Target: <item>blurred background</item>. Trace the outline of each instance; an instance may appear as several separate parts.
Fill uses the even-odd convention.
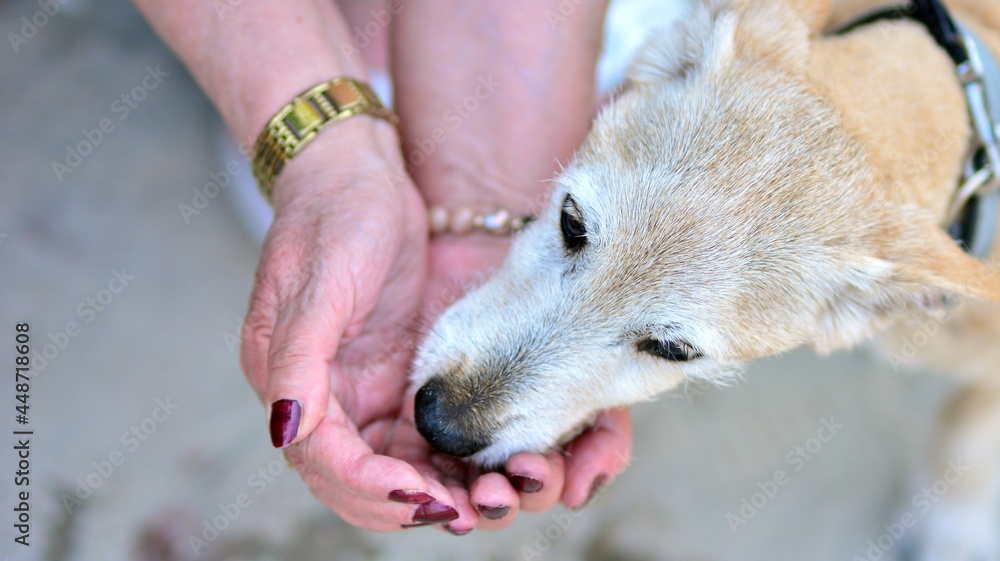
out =
[[[821,358],[805,351],[750,366],[742,380],[727,388],[693,387],[634,408],[635,452],[632,467],[581,513],[522,514],[509,530],[457,537],[427,528],[380,535],[351,528],[319,504],[268,443],[262,406],[244,380],[237,363],[240,328],[256,264],[262,220],[245,168],[226,172],[233,155],[213,109],[176,60],[125,0],[56,0],[60,10],[50,17],[35,0],[0,2],[0,333],[0,361],[11,365],[15,323],[30,322],[34,357],[28,425],[16,425],[12,377],[2,385],[0,555],[6,561],[294,561],[419,559],[550,560],[842,560],[865,556],[869,546],[899,514],[920,484],[919,470],[934,417],[953,387],[919,371],[900,376],[864,351]],[[15,465],[11,430],[31,428],[31,546],[14,544]],[[602,80],[613,82],[622,57],[642,39],[628,21],[648,17],[632,0],[616,0],[608,44],[619,53],[602,65]],[[912,535],[893,544],[883,559],[901,558]],[[665,0],[657,14],[677,16],[685,6]],[[129,106],[120,100],[138,87],[146,91]],[[223,176],[231,182],[217,190],[205,186]]]

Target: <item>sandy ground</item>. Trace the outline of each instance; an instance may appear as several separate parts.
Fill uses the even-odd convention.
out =
[[[1,556],[18,561],[166,561],[195,559],[188,541],[242,492],[251,500],[197,558],[212,561],[448,559],[801,560],[853,559],[902,511],[917,484],[916,470],[931,422],[950,386],[926,374],[897,375],[862,352],[821,358],[804,351],[752,366],[742,382],[726,389],[694,388],[635,408],[636,443],[633,467],[580,515],[564,511],[522,516],[512,528],[498,533],[476,532],[461,538],[427,529],[384,535],[354,530],[323,509],[267,443],[262,409],[240,374],[234,350],[258,252],[225,200],[218,197],[186,222],[179,209],[223,167],[216,156],[216,115],[186,73],[125,2],[110,0],[99,5],[71,4],[16,49],[5,40],[0,45],[0,99],[3,111],[0,145],[0,360],[11,365],[15,322],[29,321],[36,351],[52,343],[31,382],[31,547],[13,543],[13,441],[13,383],[3,381]],[[55,172],[53,162],[67,163],[67,145],[77,145],[107,117],[115,127],[69,171]],[[15,32],[40,9],[33,1],[0,4],[0,32]],[[114,101],[158,68],[162,79],[127,115]],[[825,444],[816,438],[823,425],[840,427]],[[90,495],[66,508],[66,496]],[[884,559],[899,558],[897,546]]]

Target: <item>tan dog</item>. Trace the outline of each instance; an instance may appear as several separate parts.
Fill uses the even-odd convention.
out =
[[[970,530],[941,530],[924,551],[943,559],[996,559],[995,503],[1000,441],[1000,306],[982,303],[962,306],[948,315],[945,302],[957,296],[1000,302],[1000,273],[964,253],[942,229],[972,135],[967,104],[952,61],[919,24],[868,25],[841,36],[822,36],[821,31],[861,15],[877,3],[858,0],[836,4],[812,0],[707,1],[675,28],[659,34],[642,51],[624,92],[600,115],[579,154],[560,177],[547,211],[518,238],[502,271],[447,310],[422,346],[415,371],[418,428],[436,448],[492,465],[521,450],[543,450],[563,442],[602,409],[648,399],[689,379],[721,377],[739,363],[809,345],[823,353],[848,348],[894,325],[897,338],[884,341],[893,361],[901,361],[900,349],[914,338],[910,321],[947,323],[924,339],[918,357],[927,366],[964,377],[970,384],[942,426],[938,464],[959,458],[975,466],[939,509],[940,527],[978,525]],[[1000,0],[954,0],[948,6],[996,52],[1000,54]]]

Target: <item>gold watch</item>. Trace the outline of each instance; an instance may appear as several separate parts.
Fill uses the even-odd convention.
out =
[[[271,119],[257,138],[253,151],[252,170],[263,196],[271,204],[275,179],[287,163],[317,136],[319,132],[354,115],[367,114],[387,120],[395,124],[399,120],[391,110],[385,107],[368,84],[351,78],[338,77],[326,82],[321,83],[298,95]]]

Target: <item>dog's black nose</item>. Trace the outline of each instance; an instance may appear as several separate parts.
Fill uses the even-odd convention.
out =
[[[460,424],[460,420],[449,417],[442,404],[442,385],[439,379],[435,378],[423,386],[417,393],[415,397],[415,418],[416,426],[421,435],[429,442],[434,449],[444,453],[460,457],[469,456],[486,447],[488,443],[480,439],[464,434],[462,430],[455,428]]]

